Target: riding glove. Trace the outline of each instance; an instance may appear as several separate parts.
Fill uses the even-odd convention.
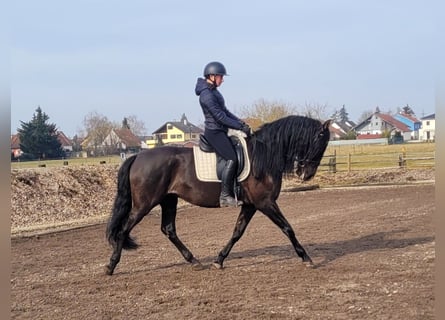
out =
[[[253,132],[249,125],[245,123],[244,123],[241,129],[239,129],[247,135],[247,137],[250,137],[251,136]]]

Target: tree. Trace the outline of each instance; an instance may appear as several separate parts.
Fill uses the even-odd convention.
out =
[[[346,110],[345,105],[343,105],[339,112],[339,119],[341,123],[345,123],[349,121],[349,116],[347,111]]]
[[[357,139],[357,133],[355,131],[351,130],[350,130],[345,134],[346,135],[340,138],[342,140],[353,140]]]
[[[81,144],[81,140],[78,136],[77,134],[73,137],[72,142],[73,146],[73,150],[74,152],[78,152],[82,150]]]
[[[125,129],[130,129],[130,127],[128,123],[128,120],[125,116],[122,123],[122,128]]]
[[[371,116],[371,115],[375,113],[371,110],[365,110],[365,112],[364,110],[358,120],[358,123],[361,123]]]
[[[88,145],[84,147],[90,151],[94,151],[94,155],[105,154],[104,150],[102,145],[105,139],[112,129],[117,127],[117,125],[112,123],[107,117],[98,113],[96,111],[88,113],[85,117],[83,122],[86,130]]]
[[[58,139],[57,128],[55,124],[47,123],[49,116],[43,112],[39,105],[30,122],[25,122],[21,121],[21,128],[18,129],[18,133],[20,140],[20,149],[26,154],[30,155],[31,158],[46,159],[57,158],[65,156],[65,154]]]
[[[285,103],[275,102],[270,102],[263,99],[260,99],[251,106],[243,107],[240,113],[242,118],[246,119],[246,120],[253,129],[259,128],[262,124],[267,123],[292,114],[296,113],[296,108],[290,105]]]
[[[130,129],[134,135],[139,136],[145,136],[147,131],[144,122],[140,121],[135,115],[131,115],[124,118],[126,128]],[[124,127],[124,123],[123,121],[123,125]]]
[[[403,112],[404,113],[409,115],[413,115],[414,116],[415,114],[411,107],[407,104],[406,106],[402,108]]]
[[[305,105],[303,108],[303,114],[308,117],[316,119],[325,119],[327,118],[326,113],[327,108],[327,104],[323,104],[315,103],[316,104],[309,103],[305,103]]]

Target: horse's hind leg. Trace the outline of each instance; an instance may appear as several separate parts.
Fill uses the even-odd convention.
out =
[[[115,269],[121,258],[122,250],[125,249],[129,250],[136,249],[138,246],[135,241],[131,238],[130,233],[133,228],[140,222],[145,215],[149,213],[152,207],[148,206],[143,207],[138,209],[134,207],[131,210],[127,221],[123,224],[121,229],[118,233],[116,240],[112,245],[113,249],[109,264],[105,268],[105,273],[108,275],[112,275]]]
[[[283,215],[280,210],[277,204],[274,201],[270,206],[260,209],[270,220],[276,224],[289,239],[293,245],[294,249],[299,257],[302,258],[303,262],[308,263],[311,267],[313,264],[312,260],[310,257],[302,246],[297,239],[294,231],[289,223]]]
[[[162,201],[160,204],[162,209],[161,230],[175,246],[180,252],[186,261],[193,264],[194,267],[198,269],[202,268],[201,263],[195,258],[191,252],[182,242],[177,235],[176,230],[176,224],[175,224],[177,209],[178,197],[173,194],[168,194]]]
[[[214,262],[213,266],[221,270],[223,267],[223,263],[225,259],[228,255],[232,248],[235,244],[242,236],[247,226],[251,220],[256,211],[255,207],[251,206],[243,205],[240,213],[237,220],[236,225],[231,238],[227,244],[220,252],[217,258]]]

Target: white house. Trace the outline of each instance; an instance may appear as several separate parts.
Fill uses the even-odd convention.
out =
[[[422,141],[435,141],[435,114],[431,114],[422,118],[421,119],[422,124],[420,129],[419,130],[419,139]]]

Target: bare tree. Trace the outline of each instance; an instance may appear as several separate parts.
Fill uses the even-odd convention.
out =
[[[135,115],[132,115],[125,117],[127,125],[134,135],[139,136],[144,136],[147,134],[147,130],[145,126],[145,123],[137,118]]]
[[[297,108],[287,103],[274,101],[270,102],[263,99],[260,99],[250,106],[243,107],[240,112],[241,117],[245,119],[254,130],[265,123],[271,122],[278,119],[292,114],[296,114]]]
[[[364,121],[373,114],[374,114],[374,111],[370,110],[365,110],[365,112],[364,110],[358,120],[358,123],[362,123]]]
[[[308,117],[321,120],[324,119],[328,119],[327,115],[328,105],[326,104],[312,103],[308,103],[306,102],[303,108],[303,115],[304,115]]]
[[[112,128],[117,128],[116,124],[111,122],[107,117],[94,111],[86,115],[83,122],[85,128],[85,132],[87,136],[88,144],[87,149],[94,150],[94,154],[97,155],[102,153],[103,155],[104,151],[102,145],[105,139],[110,132]]]

